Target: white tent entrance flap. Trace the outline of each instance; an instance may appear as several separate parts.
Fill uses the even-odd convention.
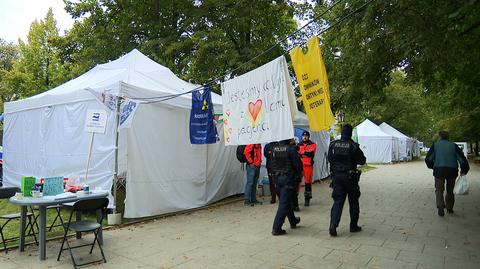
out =
[[[105,134],[96,134],[92,147],[92,156],[88,179],[91,188],[100,187],[107,190],[111,190],[115,168],[116,115],[98,99],[105,93],[139,101],[135,115],[131,120],[129,128],[119,130],[118,156],[119,174],[127,174],[125,209],[125,217],[132,218],[149,216],[199,207],[226,197],[243,192],[244,176],[235,157],[235,148],[225,148],[222,144],[191,146],[188,139],[189,117],[192,98],[188,94],[164,102],[154,103],[142,103],[143,98],[156,97],[187,92],[198,87],[176,77],[169,69],[158,64],[136,50],[116,60],[97,66],[79,77],[44,93],[26,99],[5,104],[4,147],[4,185],[9,186],[19,186],[21,176],[30,175],[38,177],[84,175],[90,140],[90,135],[84,131],[86,113],[88,109],[103,109],[107,111],[107,122]],[[217,112],[222,110],[221,96],[212,93],[212,101]]]
[[[357,126],[357,131],[358,141],[362,150],[366,157],[368,163],[390,163],[398,160],[398,138],[392,136],[382,131],[381,128],[371,121],[367,119]]]

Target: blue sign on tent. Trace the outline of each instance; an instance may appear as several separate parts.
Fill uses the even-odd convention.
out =
[[[196,91],[192,92],[192,106],[190,116],[190,138],[191,144],[209,144],[216,143],[218,139],[217,129],[216,129],[214,121],[214,114],[213,107],[211,99],[211,91],[210,87],[205,87],[202,94],[200,91]]]

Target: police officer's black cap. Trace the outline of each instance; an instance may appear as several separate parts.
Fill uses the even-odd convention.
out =
[[[304,131],[302,134],[302,136],[306,136],[310,137],[310,133],[308,131]]]
[[[352,137],[352,133],[353,129],[352,125],[348,124],[345,124],[342,128],[342,130],[341,134],[342,138],[350,138]]]

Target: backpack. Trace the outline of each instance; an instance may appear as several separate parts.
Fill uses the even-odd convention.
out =
[[[245,156],[244,152],[246,145],[238,145],[236,151],[236,156],[239,162],[242,163],[247,163],[247,158]],[[254,157],[254,150],[253,149],[251,154],[252,156],[252,160]]]

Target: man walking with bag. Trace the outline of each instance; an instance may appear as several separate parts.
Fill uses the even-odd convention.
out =
[[[435,178],[435,185],[436,203],[438,210],[438,216],[445,216],[444,209],[446,208],[448,213],[453,213],[453,208],[455,200],[453,190],[455,185],[455,181],[458,175],[458,165],[460,164],[461,171],[459,175],[466,175],[469,170],[469,165],[467,160],[459,146],[454,143],[449,141],[449,133],[445,131],[440,131],[439,134],[440,140],[434,144],[432,146],[426,155],[425,162],[428,168],[433,169],[433,175]],[[444,198],[445,182],[446,184],[446,195],[444,200]]]

